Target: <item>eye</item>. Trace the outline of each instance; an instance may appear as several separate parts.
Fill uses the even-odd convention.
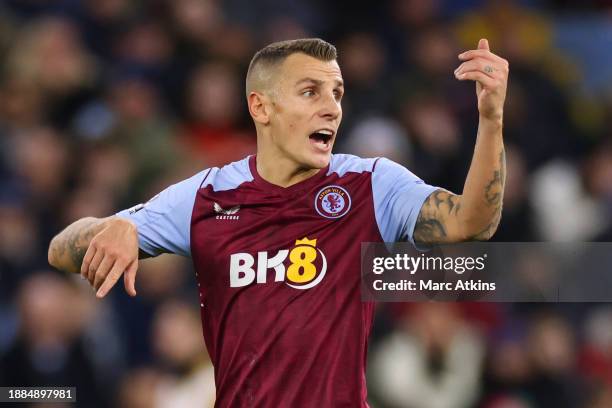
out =
[[[343,95],[343,92],[339,90],[334,90],[334,95],[337,100],[338,100],[342,99]]]
[[[315,95],[315,94],[314,90],[310,89],[308,89],[303,91],[302,90],[302,95],[305,96],[310,97]]]

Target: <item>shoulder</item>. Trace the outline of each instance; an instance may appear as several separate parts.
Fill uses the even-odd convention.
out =
[[[384,157],[381,157],[376,160],[373,171],[377,178],[382,178],[391,181],[390,179],[396,179],[398,178],[403,179],[407,178],[414,181],[421,182],[423,181],[404,166],[394,161]]]
[[[208,174],[203,178],[201,187],[211,186],[214,192],[231,190],[237,188],[244,183],[250,182],[254,180],[252,173],[249,166],[249,160],[250,156],[245,157],[245,158],[235,162],[230,163],[220,168],[214,167],[207,170]]]
[[[331,158],[328,175],[335,173],[341,177],[350,172],[355,173],[373,172],[377,162],[381,158],[363,158],[349,154],[334,154]]]
[[[328,174],[336,173],[341,177],[347,173],[352,172],[357,173],[361,173],[365,172],[372,173],[378,176],[398,176],[407,175],[414,176],[410,171],[403,166],[385,157],[363,158],[349,154],[334,154],[332,157]]]

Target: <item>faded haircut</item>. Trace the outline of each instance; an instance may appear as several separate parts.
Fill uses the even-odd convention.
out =
[[[268,45],[260,50],[255,54],[250,62],[246,78],[246,90],[247,96],[252,91],[256,85],[260,85],[264,82],[271,78],[273,69],[279,66],[288,56],[297,53],[302,53],[322,61],[331,61],[337,59],[337,51],[335,46],[319,38],[306,38],[276,42]]]

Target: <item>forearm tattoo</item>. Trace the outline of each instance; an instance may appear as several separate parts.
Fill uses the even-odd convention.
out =
[[[485,201],[488,207],[491,208],[493,215],[492,220],[479,232],[468,238],[468,240],[482,240],[489,239],[493,234],[497,228],[501,219],[503,200],[503,194],[505,185],[506,173],[506,162],[504,148],[499,153],[498,168],[493,173],[491,180],[487,184],[485,188]]]
[[[439,189],[432,193],[424,202],[417,220],[414,231],[414,240],[419,243],[428,244],[455,242],[462,239],[458,237],[451,236],[448,223],[451,219],[456,220],[462,213],[460,197],[443,189]],[[489,215],[490,222],[477,233],[467,237],[467,240],[482,240],[489,239],[497,228],[500,223],[506,172],[505,154],[503,148],[499,155],[498,166],[494,169],[491,179],[485,186],[483,192],[485,207],[476,210]]]
[[[505,161],[505,153],[503,148],[499,155],[498,168],[494,170],[492,179],[488,183],[485,188],[485,199],[488,205],[492,207],[501,209],[505,179],[506,166]]]
[[[69,226],[53,240],[51,248],[54,258],[59,262],[58,269],[65,270],[71,272],[78,272],[81,266],[82,262],[91,240],[98,231],[95,227],[99,224],[99,220],[95,219],[86,219]]]

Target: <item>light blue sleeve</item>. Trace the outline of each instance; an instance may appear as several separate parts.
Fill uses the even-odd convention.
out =
[[[386,158],[379,158],[375,165],[372,177],[372,186],[376,220],[382,237],[385,242],[409,241],[414,244],[413,233],[420,210],[426,198],[438,188],[427,184],[404,167]]]
[[[119,212],[115,215],[131,220],[137,225],[140,249],[153,257],[163,253],[172,253],[187,256],[191,256],[190,243],[190,236],[191,218],[197,192],[209,172],[208,168],[188,179],[182,181],[167,188],[147,202]]]

